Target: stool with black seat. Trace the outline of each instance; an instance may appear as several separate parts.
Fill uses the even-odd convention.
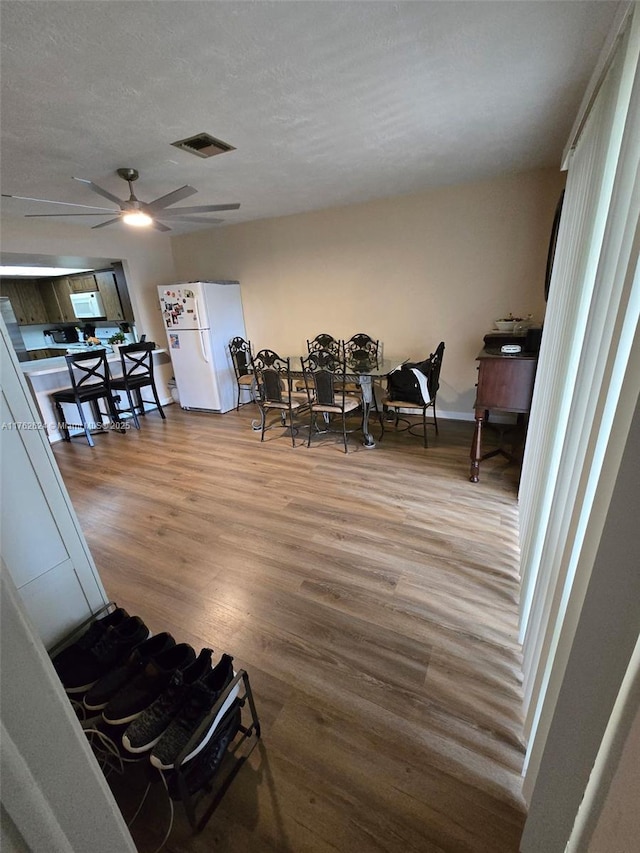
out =
[[[165,420],[165,415],[159,399],[154,377],[153,360],[153,351],[156,347],[155,342],[140,342],[121,346],[119,350],[123,376],[110,379],[112,390],[125,392],[129,403],[129,408],[119,410],[130,412],[136,429],[141,428],[136,408],[143,417],[146,413],[144,404],[154,402],[161,418]],[[153,401],[143,400],[141,394],[141,388],[149,387],[153,396]]]
[[[71,440],[67,421],[62,407],[62,403],[72,403],[77,406],[83,429],[89,445],[94,446],[90,428],[83,409],[83,404],[90,403],[97,427],[103,430],[102,414],[98,407],[98,400],[106,399],[109,420],[119,427],[121,423],[115,403],[105,349],[98,349],[94,352],[82,352],[71,354],[65,356],[73,387],[56,391],[51,394],[62,430],[65,442]]]

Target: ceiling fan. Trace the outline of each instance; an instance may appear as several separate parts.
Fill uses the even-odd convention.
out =
[[[200,214],[220,211],[235,210],[241,207],[239,203],[213,205],[205,205],[168,209],[172,205],[196,193],[195,189],[188,184],[148,203],[139,200],[134,194],[133,183],[139,176],[138,170],[130,168],[119,168],[116,173],[129,184],[130,196],[128,200],[123,200],[89,180],[74,177],[73,179],[87,185],[96,193],[118,205],[117,209],[42,199],[3,194],[2,197],[79,207],[102,212],[46,214],[25,214],[31,218],[62,216],[103,216],[117,214],[112,218],[91,227],[95,230],[121,221],[127,224],[137,226],[150,226],[159,231],[171,231],[170,227],[160,221],[166,219],[173,221],[219,223],[224,220],[196,216]]]

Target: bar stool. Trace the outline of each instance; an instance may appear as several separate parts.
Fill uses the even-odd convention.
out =
[[[152,353],[156,346],[154,342],[141,342],[120,346],[119,350],[123,376],[111,378],[111,388],[115,391],[125,392],[129,403],[129,409],[120,409],[120,412],[126,411],[130,412],[136,429],[140,429],[140,424],[136,407],[142,417],[146,414],[144,406],[145,402],[153,402],[142,400],[141,389],[145,387],[149,387],[153,396],[153,400],[162,419],[166,419],[159,398],[155,384]]]
[[[94,352],[83,352],[71,354],[65,356],[73,387],[56,391],[51,394],[62,430],[65,442],[72,440],[61,403],[74,403],[77,407],[88,444],[93,448],[94,444],[82,405],[89,402],[97,425],[103,430],[102,416],[97,404],[98,399],[106,399],[110,420],[120,427],[121,423],[113,395],[110,375],[105,350],[101,349]]]

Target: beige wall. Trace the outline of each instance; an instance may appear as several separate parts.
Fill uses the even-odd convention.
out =
[[[543,292],[547,247],[554,211],[565,178],[555,169],[521,173],[489,182],[451,187],[359,205],[260,221],[174,237],[172,241],[177,279],[229,278],[241,281],[247,333],[255,348],[269,347],[291,355],[304,351],[306,339],[324,330],[342,338],[361,330],[380,338],[385,356],[423,358],[444,339],[446,346],[439,398],[441,412],[471,418],[476,376],[475,357],[494,318],[512,312],[543,319]]]
[[[107,257],[124,260],[139,331],[163,344],[165,338],[155,289],[158,284],[202,278],[229,278],[241,281],[247,333],[256,348],[268,346],[289,355],[303,352],[306,338],[325,330],[343,338],[362,330],[380,338],[386,356],[400,359],[425,357],[442,339],[447,343],[438,405],[443,414],[471,418],[476,376],[475,357],[494,318],[512,312],[543,319],[543,286],[548,240],[555,207],[564,178],[556,169],[521,173],[489,182],[445,188],[353,206],[201,231],[171,238],[156,233],[126,232],[118,228],[95,231],[65,223],[9,218],[2,220],[2,252]]]
[[[640,814],[638,810],[638,792],[640,788],[640,711],[636,715],[623,749],[593,835],[589,844],[588,853],[611,853],[611,851],[630,851],[637,850],[640,836]]]

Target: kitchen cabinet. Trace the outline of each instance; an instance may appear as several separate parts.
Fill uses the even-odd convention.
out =
[[[64,319],[56,293],[53,281],[40,281],[40,293],[45,309],[48,323],[59,323],[64,321]]]
[[[47,314],[37,282],[25,279],[1,279],[0,284],[0,293],[9,298],[16,318],[19,325],[44,324],[48,322]]]
[[[96,277],[92,274],[85,274],[78,276],[73,276],[68,278],[69,289],[71,293],[95,292],[97,290]]]
[[[40,348],[42,349],[28,350],[29,360],[40,360],[59,356],[64,354],[66,351],[52,348]]]
[[[113,272],[109,271],[104,271],[95,273],[95,279],[102,301],[106,318],[111,321],[118,322],[122,322],[125,318],[118,291],[116,284],[116,280]]]
[[[114,262],[113,268],[118,294],[122,308],[124,321],[131,323],[135,323],[135,319],[123,266],[121,262]]]
[[[53,279],[53,289],[58,302],[59,310],[63,322],[75,322],[76,318],[73,310],[70,298],[70,291],[69,280],[66,276]]]
[[[77,323],[69,294],[76,293],[99,292],[103,303],[106,319],[118,323],[125,321],[134,322],[133,314],[125,282],[122,277],[120,285],[113,270],[104,270],[95,273],[35,280],[0,278],[0,294],[9,297],[19,325],[40,324]]]

